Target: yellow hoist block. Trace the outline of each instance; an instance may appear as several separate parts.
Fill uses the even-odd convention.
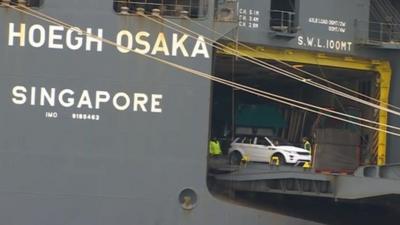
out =
[[[280,164],[279,159],[279,157],[275,156],[274,155],[271,159],[271,164],[273,165],[277,165],[278,166]]]
[[[241,163],[241,165],[245,165],[248,164],[246,163],[250,161],[249,160],[248,156],[242,156]]]
[[[305,162],[303,166],[303,168],[308,169],[312,168],[311,167],[311,163],[309,162]]]

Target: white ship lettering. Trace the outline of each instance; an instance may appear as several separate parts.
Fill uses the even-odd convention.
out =
[[[19,46],[24,47],[28,44],[35,48],[40,48],[45,46],[47,41],[47,47],[51,49],[63,49],[67,48],[71,50],[76,50],[84,48],[87,51],[92,51],[92,45],[96,45],[96,51],[101,52],[103,48],[103,43],[100,39],[103,38],[103,29],[97,29],[97,33],[93,33],[92,28],[87,28],[85,33],[93,34],[99,38],[83,35],[83,31],[78,28],[71,28],[64,32],[65,30],[63,26],[49,25],[48,30],[47,30],[41,25],[37,24],[30,26],[28,30],[26,24],[21,23],[17,31],[14,23],[9,23],[8,46],[14,46],[16,41],[19,40]],[[28,34],[28,37],[25,35]]]
[[[111,93],[107,91],[97,90],[92,93],[88,90],[76,91],[69,89],[58,90],[55,88],[37,87],[33,86],[29,88],[20,85],[12,87],[12,102],[17,105],[28,104],[32,106],[61,106],[65,108],[75,107],[79,109],[83,108],[90,109],[95,109],[99,110],[103,104],[110,103],[117,111],[125,111],[130,109],[135,112],[140,112],[162,113],[162,109],[161,107],[163,95],[159,94],[155,94],[135,93],[129,94],[125,92],[118,92],[112,95]]]
[[[100,28],[96,30],[91,28],[86,28],[85,32],[76,27],[66,29],[62,26],[50,25],[47,27],[37,24],[29,26],[23,23],[19,24],[19,28],[15,23],[9,23],[8,46],[17,46],[21,47],[30,46],[34,48],[39,48],[46,47],[50,49],[62,49],[91,51],[95,51],[99,52],[103,51],[103,29]],[[193,41],[188,44],[189,36],[185,34],[181,34],[173,33],[167,36],[165,33],[161,32],[155,34],[151,34],[146,31],[140,31],[136,33],[126,30],[120,30],[116,36],[115,41],[118,46],[115,48],[122,53],[127,53],[132,51],[141,54],[190,57],[192,58],[199,57],[210,58],[210,54],[203,36],[199,36]],[[86,35],[84,33],[93,35]],[[150,40],[155,39],[154,42]]]

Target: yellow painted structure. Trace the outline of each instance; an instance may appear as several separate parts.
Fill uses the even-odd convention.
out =
[[[274,155],[271,159],[271,164],[274,165],[278,165],[276,166],[280,165],[279,157],[275,156]]]
[[[389,61],[358,58],[347,56],[342,56],[324,53],[300,50],[288,49],[275,49],[263,47],[254,47],[251,49],[233,44],[229,44],[226,48],[219,52],[223,54],[235,55],[239,52],[243,57],[252,57],[260,59],[274,60],[307,64],[326,66],[337,68],[351,69],[377,72],[380,80],[380,106],[386,107],[389,100],[389,92],[392,73]],[[387,136],[385,132],[378,131],[378,139],[377,162],[378,165],[385,165],[386,161],[386,148]],[[386,111],[380,110],[379,115],[379,123],[383,124],[387,124],[388,118],[388,112]],[[383,130],[387,130],[385,126],[378,127]],[[235,48],[235,52],[231,50]]]

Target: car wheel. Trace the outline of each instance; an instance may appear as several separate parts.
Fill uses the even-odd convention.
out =
[[[236,151],[232,153],[231,152],[229,159],[230,164],[233,165],[240,165],[241,159],[242,161],[242,157],[241,153],[240,153]]]
[[[273,158],[276,157],[278,157],[279,162],[280,163],[276,165],[285,165],[287,164],[284,156],[280,154],[276,154],[278,155],[274,155],[272,156],[270,161],[273,162]]]
[[[280,165],[286,165],[287,164],[284,156],[282,155],[278,155]]]

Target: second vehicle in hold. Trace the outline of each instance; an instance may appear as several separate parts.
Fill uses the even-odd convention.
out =
[[[281,139],[271,137],[257,136],[254,137],[248,136],[244,137],[239,137],[234,140],[231,144],[229,151],[229,160],[231,164],[239,164],[241,160],[245,157],[248,161],[257,162],[262,162],[271,163],[273,159],[278,159],[280,165],[288,164],[297,165],[302,165],[307,162],[311,162],[311,156],[310,152],[302,148],[296,147],[292,145]]]

